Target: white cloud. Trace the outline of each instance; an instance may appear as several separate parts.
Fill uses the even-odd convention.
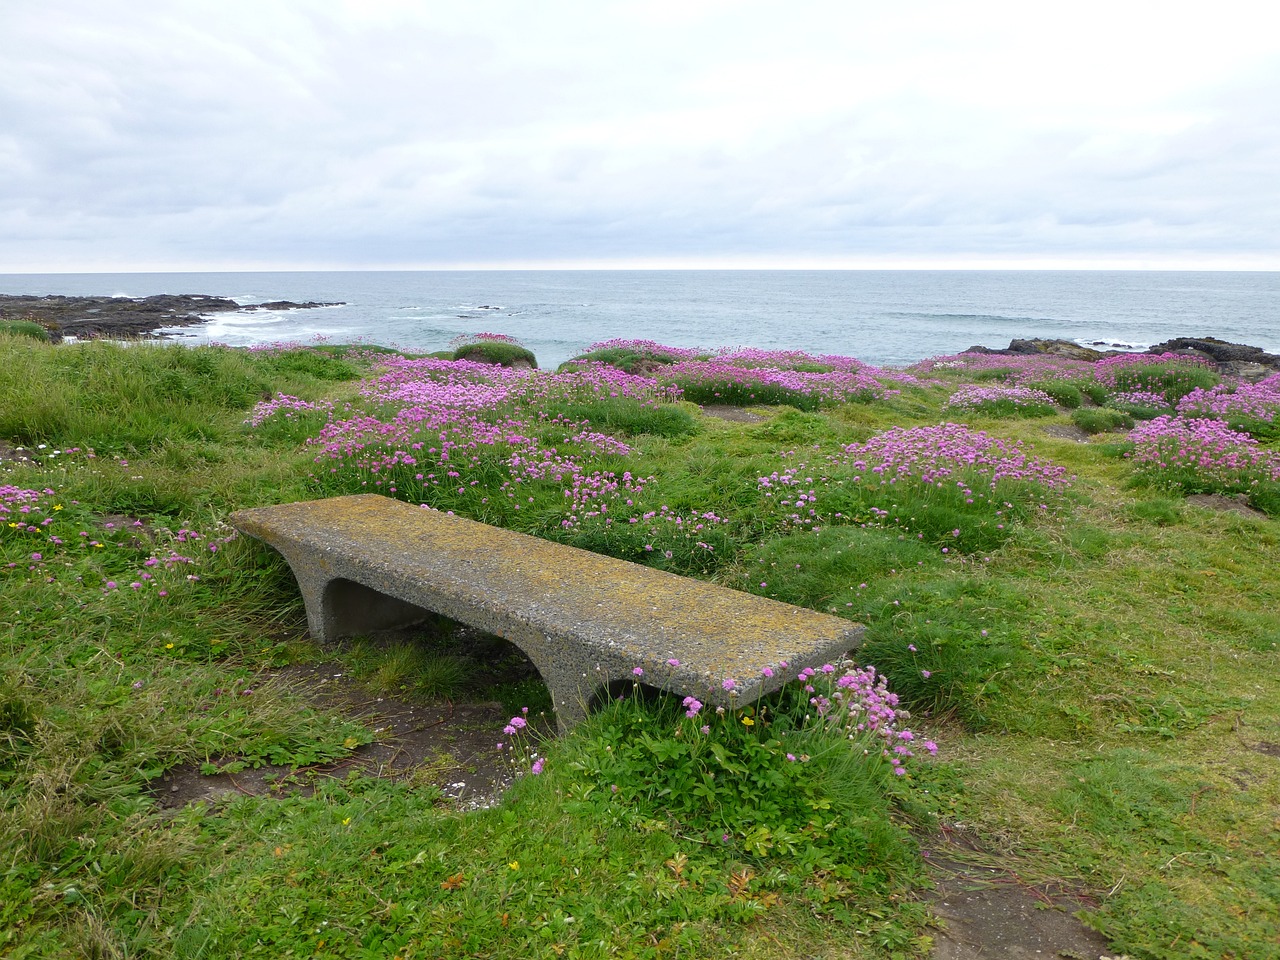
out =
[[[1262,262],[1280,268],[1280,41],[1269,5],[1238,0],[1217,5],[1083,2],[1055,9],[1023,3],[732,2],[728,0],[431,4],[415,2],[80,2],[0,6],[8,69],[0,97],[0,261],[8,270],[229,266],[350,266],[602,262],[824,263],[885,261]]]

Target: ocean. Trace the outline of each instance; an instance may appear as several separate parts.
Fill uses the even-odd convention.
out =
[[[419,351],[444,350],[454,338],[484,332],[514,335],[535,353],[541,367],[553,367],[598,341],[616,338],[647,339],[674,346],[783,348],[853,356],[873,365],[897,366],[979,345],[1005,348],[1012,338],[1060,338],[1102,348],[1141,349],[1177,336],[1212,336],[1280,352],[1280,272],[980,271],[602,271],[387,271],[40,274],[0,274],[0,293],[143,296],[161,293],[218,295],[246,304],[270,301],[344,301],[343,307],[218,315],[206,325],[170,331],[175,340],[186,343],[218,342],[238,346],[280,342],[359,341]]]

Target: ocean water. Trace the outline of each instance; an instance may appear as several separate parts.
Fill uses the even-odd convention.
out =
[[[464,271],[352,272],[310,272],[0,275],[0,293],[143,296],[161,293],[218,295],[246,304],[276,300],[345,302],[341,307],[217,316],[202,327],[176,329],[169,335],[183,343],[219,342],[239,346],[278,342],[360,341],[420,351],[444,350],[455,337],[489,331],[514,336],[535,352],[542,367],[553,367],[596,342],[616,338],[648,339],[675,346],[784,348],[853,356],[876,365],[901,365],[979,345],[1004,348],[1012,338],[1058,338],[1105,347],[1139,350],[1176,336],[1214,336],[1280,353],[1280,272],[937,271]]]

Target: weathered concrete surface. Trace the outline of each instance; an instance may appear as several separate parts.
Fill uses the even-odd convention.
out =
[[[845,620],[374,495],[359,495],[245,510],[231,515],[231,525],[281,551],[300,584],[313,637],[324,643],[368,631],[410,624],[430,610],[505,638],[522,649],[538,669],[551,692],[562,732],[584,716],[590,700],[612,684],[630,681],[636,666],[644,669],[644,682],[671,692],[694,695],[706,703],[731,703],[722,683],[729,678],[737,682],[736,702],[747,702],[779,687],[783,679],[778,664],[820,666],[860,645],[862,628]],[[775,677],[763,677],[764,668],[773,668]]]

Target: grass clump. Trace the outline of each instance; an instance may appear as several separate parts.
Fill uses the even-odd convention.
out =
[[[593,344],[586,353],[576,356],[561,366],[562,371],[571,364],[597,362],[612,366],[631,374],[650,375],[660,371],[664,367],[685,360],[698,359],[706,355],[703,351],[665,346],[652,341],[617,339]]]
[[[1265,448],[1249,435],[1235,431],[1219,420],[1161,417],[1137,427],[1130,436],[1133,446],[1130,454],[1138,480],[1152,485],[1189,493],[1246,494],[1261,509],[1270,511],[1276,508],[1275,491],[1280,484],[1280,454]]]
[[[1026,382],[1025,386],[1030,389],[1037,390],[1048,396],[1056,404],[1071,411],[1080,407],[1083,402],[1085,396],[1080,384],[1065,380],[1042,380]]]
[[[1095,378],[1115,393],[1161,396],[1164,406],[1174,406],[1186,395],[1198,389],[1207,390],[1217,385],[1223,379],[1213,368],[1212,363],[1196,357],[1168,353],[1157,356],[1141,354],[1115,356],[1099,361],[1095,368]]]
[[[968,384],[962,386],[952,395],[947,404],[948,408],[955,410],[968,410],[997,417],[1008,416],[1039,417],[1052,415],[1055,411],[1053,398],[1043,390],[1033,388]]]
[[[1135,423],[1133,415],[1123,410],[1100,407],[1090,407],[1073,410],[1071,417],[1072,423],[1086,433],[1093,434],[1131,429]]]
[[[500,334],[481,333],[464,337],[454,342],[454,349],[452,359],[508,367],[520,365],[530,368],[537,368],[536,356],[516,339]]]
[[[8,320],[0,319],[0,336],[22,337],[47,342],[51,339],[48,330],[36,322],[28,320]]]

